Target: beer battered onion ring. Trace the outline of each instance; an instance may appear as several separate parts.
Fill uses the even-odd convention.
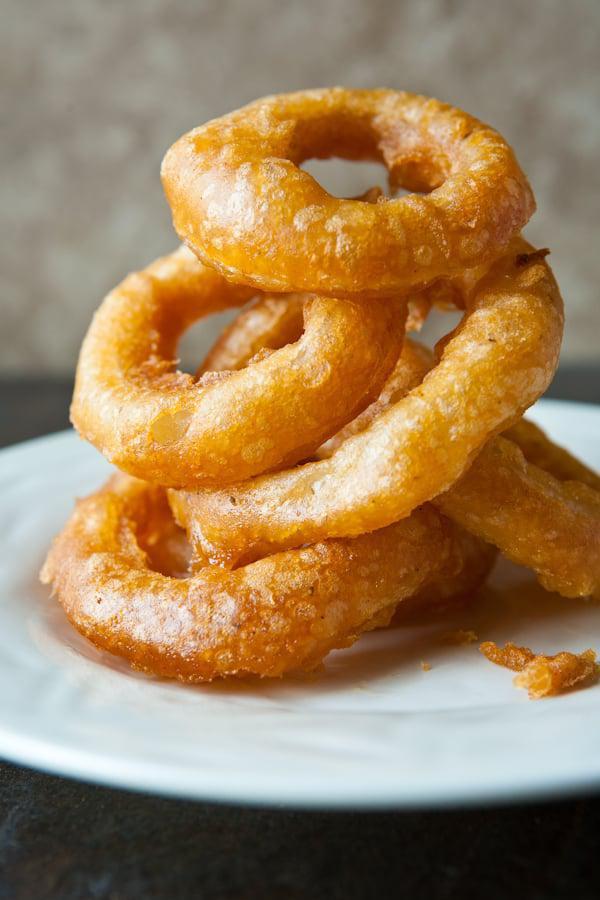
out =
[[[560,466],[553,472],[551,451],[544,462],[547,469],[528,462],[518,442],[499,436],[486,445],[469,470],[448,492],[437,497],[434,502],[437,508],[456,522],[499,548],[506,557],[533,570],[544,587],[567,597],[588,596],[600,597],[600,492],[579,481],[562,481]],[[524,435],[513,431],[513,437]]]
[[[562,301],[549,266],[520,239],[506,256],[495,263],[466,299],[467,312],[447,343],[438,364],[420,384],[378,416],[365,430],[343,442],[330,458],[219,489],[173,492],[172,503],[176,518],[190,531],[196,551],[212,562],[227,564],[245,562],[274,551],[331,537],[355,535],[381,528],[408,515],[415,507],[445,491],[465,472],[488,439],[517,421],[527,407],[545,390],[556,368],[563,324]]]
[[[331,540],[305,548],[280,553],[231,572],[207,567],[186,578],[172,577],[150,569],[148,550],[172,524],[164,489],[118,474],[102,490],[79,502],[67,524],[52,546],[41,575],[43,583],[51,583],[72,624],[96,645],[128,660],[134,667],[152,674],[188,681],[207,681],[219,676],[281,676],[285,671],[314,668],[331,649],[350,646],[363,631],[388,623],[398,603],[443,576],[454,577],[469,559],[478,542],[428,506],[414,512],[409,518],[380,531],[350,539]]]
[[[506,557],[533,570],[544,587],[568,597],[600,596],[600,477],[564,449],[556,445],[533,423],[522,419],[498,437],[489,441],[466,473],[450,490],[432,501],[444,514],[500,549]],[[319,449],[318,456],[325,459],[349,437],[364,430],[380,412],[421,382],[433,364],[433,356],[422,346],[408,339],[397,364],[379,398]]]
[[[197,383],[192,376],[176,370],[176,344],[181,333],[201,316],[245,302],[250,289],[231,286],[215,271],[202,265],[189,250],[183,248],[128,277],[108,295],[96,314],[82,345],[70,417],[78,431],[123,471],[159,484],[189,487],[238,480],[307,458],[334,429],[349,421],[376,397],[402,349],[406,303],[396,297],[376,300],[312,297],[303,302],[304,332],[299,340],[239,371],[228,373],[216,380],[208,375]]]
[[[199,374],[209,371],[236,370],[256,356],[280,347],[298,338],[302,327],[302,295],[291,295],[280,297],[267,295],[258,298],[243,310],[223,332],[212,347],[199,370]],[[464,532],[463,566],[457,574],[451,577],[446,576],[427,585],[425,589],[406,600],[398,607],[392,620],[394,624],[402,624],[416,615],[420,616],[425,612],[443,612],[447,607],[471,602],[493,566],[497,553],[496,548]],[[413,387],[420,383],[433,364],[433,354],[424,346],[408,339],[404,344],[401,356],[384,386],[379,398],[334,436],[319,448],[318,457],[327,456],[349,436],[362,430],[385,408]],[[406,330],[420,329],[429,307],[427,292],[422,292],[409,302],[409,317]]]
[[[466,473],[450,490],[432,501],[444,514],[500,549],[506,557],[533,570],[544,587],[568,597],[600,596],[600,477],[564,449],[556,445],[533,423],[522,419],[498,437],[489,441]],[[326,458],[351,435],[363,431],[380,412],[421,382],[433,364],[433,357],[423,346],[407,340],[398,363],[378,399],[318,450],[318,457]]]
[[[600,477],[566,451],[552,443],[541,430],[531,422],[521,420],[497,438],[490,441],[464,476],[446,493],[432,501],[448,516],[493,544],[512,560],[533,569],[545,587],[567,596],[586,596],[600,592]],[[409,338],[405,343],[400,358],[377,400],[317,450],[318,458],[328,458],[348,438],[365,430],[378,415],[422,382],[434,363],[434,353]],[[235,367],[234,348],[240,350],[242,337],[248,338],[248,324],[242,313],[229,327],[222,346],[217,342],[211,354],[211,365],[218,369],[224,362]],[[256,354],[267,341],[276,346],[286,333],[286,327],[279,333],[273,321],[261,331],[261,316],[252,321],[252,349]],[[459,590],[451,587],[452,597]]]
[[[199,257],[230,279],[263,290],[328,294],[384,295],[446,277],[495,258],[528,221],[535,208],[532,191],[509,146],[497,132],[466,113],[429,98],[392,90],[353,90],[336,88],[270,96],[197,128],[180,138],[164,156],[161,175],[177,233]],[[384,162],[388,170],[391,187],[429,193],[379,199],[376,203],[333,197],[299,166],[305,159],[333,157]]]

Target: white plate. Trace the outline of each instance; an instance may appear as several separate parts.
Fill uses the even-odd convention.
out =
[[[367,635],[351,649],[331,655],[319,676],[274,682],[187,687],[134,674],[119,661],[96,650],[70,627],[59,607],[36,579],[48,544],[69,513],[75,496],[90,492],[103,481],[110,468],[97,453],[69,432],[30,442],[0,452],[0,754],[14,761],[106,784],[192,798],[301,806],[357,808],[435,806],[552,795],[600,787],[600,687],[594,687],[550,700],[532,702],[512,685],[511,673],[488,663],[477,651],[477,645],[450,646],[440,638],[451,627],[473,628],[482,639],[514,640],[542,651],[600,649],[600,606],[561,599],[540,590],[527,572],[504,564],[498,567],[484,603],[454,620]],[[591,464],[600,465],[600,408],[547,401],[537,405],[532,417]],[[422,659],[432,664],[430,672],[421,669]]]

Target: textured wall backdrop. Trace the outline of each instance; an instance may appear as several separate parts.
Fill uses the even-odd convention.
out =
[[[159,181],[159,164],[165,148],[188,128],[266,93],[333,84],[400,87],[430,94],[458,105],[496,126],[513,144],[537,194],[539,211],[527,232],[533,241],[552,247],[552,260],[567,302],[568,320],[564,351],[569,360],[595,357],[600,326],[600,282],[598,161],[600,157],[600,2],[596,0],[504,0],[498,3],[481,0],[309,0],[287,3],[282,0],[43,0],[0,0],[3,27],[0,38],[0,65],[3,108],[0,271],[0,368],[6,372],[70,372],[89,317],[105,292],[129,270],[139,267],[176,244]],[[346,170],[339,169],[337,184],[341,192],[354,190]]]

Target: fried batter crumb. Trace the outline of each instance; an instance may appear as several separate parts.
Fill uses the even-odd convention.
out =
[[[600,674],[600,667],[594,650],[589,649],[577,655],[568,651],[562,651],[554,655],[535,654],[530,648],[521,647],[509,642],[502,648],[497,646],[494,642],[483,642],[479,649],[491,662],[520,673],[514,678],[514,685],[528,690],[530,699],[538,699],[559,694],[575,687],[584,687],[597,681]]]
[[[454,631],[450,631],[443,635],[442,641],[447,644],[464,645],[472,643],[478,640],[478,636],[476,632],[472,630],[458,629]]]
[[[426,672],[430,671],[432,667],[430,663],[426,661],[421,661],[421,663],[420,663],[422,671]]]

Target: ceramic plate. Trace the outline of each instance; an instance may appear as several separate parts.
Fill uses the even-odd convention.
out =
[[[481,639],[514,640],[544,652],[600,648],[600,605],[560,599],[541,590],[526,571],[499,563],[481,602],[453,619],[366,635],[352,649],[332,654],[319,675],[272,682],[183,686],[135,674],[118,660],[97,650],[72,629],[37,577],[47,546],[70,512],[74,498],[94,490],[106,478],[110,467],[95,451],[68,432],[11,447],[0,454],[0,754],[13,761],[61,774],[117,786],[191,798],[304,807],[370,808],[431,807],[554,795],[600,787],[600,686],[534,703],[512,685],[512,674],[485,661],[475,645],[453,646],[444,639],[450,629],[474,629]],[[532,417],[589,463],[600,467],[600,408],[546,401],[532,410]]]

